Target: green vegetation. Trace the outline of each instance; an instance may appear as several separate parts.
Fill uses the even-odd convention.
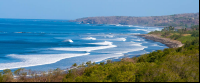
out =
[[[82,18],[74,20],[70,20],[70,22],[80,22],[84,24],[90,23],[91,24],[114,24],[131,25],[135,25],[139,26],[137,25],[146,26],[155,26],[159,27],[168,26],[174,26],[176,28],[189,28],[194,25],[198,25],[199,23],[199,13],[189,13],[185,14],[179,14],[163,16],[155,16],[143,17],[139,17],[123,16],[116,16],[100,17],[92,17]]]
[[[183,42],[181,43],[186,43],[186,41],[191,41],[195,39],[197,37],[194,37],[190,35],[186,36],[183,36],[176,39]]]
[[[37,72],[31,71],[27,71],[24,69],[19,69],[17,70],[13,73],[8,69],[7,69],[2,72],[0,72],[0,82],[199,82],[199,33],[198,28],[200,26],[191,26],[194,28],[190,30],[184,29],[175,30],[174,28],[170,26],[171,27],[166,27],[161,31],[155,31],[148,34],[156,34],[161,36],[162,37],[170,38],[173,39],[178,40],[184,43],[185,45],[181,47],[177,48],[167,48],[163,50],[159,50],[152,52],[151,53],[142,55],[138,57],[129,58],[125,58],[121,59],[122,60],[118,62],[114,62],[111,60],[107,60],[107,63],[102,62],[99,64],[92,63],[91,61],[86,62],[86,65],[82,64],[78,66],[76,63],[71,66],[74,67],[74,68],[66,72],[62,70],[58,69],[56,69],[52,71],[50,70],[48,74],[45,74],[45,72],[40,72],[41,75],[37,75]],[[13,74],[18,77],[17,79],[13,79]],[[31,75],[31,77],[26,77],[26,75]]]
[[[123,60],[119,62],[116,62],[108,63],[104,65],[96,64],[89,67],[83,67],[80,69],[84,70],[81,75],[77,73],[78,69],[75,69],[71,71],[69,71],[65,78],[62,80],[65,82],[198,82],[199,80],[199,44],[197,43],[193,43],[191,42],[189,46],[182,47],[178,48],[171,48],[165,49],[162,51],[160,50],[143,55],[137,58],[134,57],[130,60]]]
[[[75,67],[78,65],[75,63],[72,65]]]
[[[161,31],[157,31],[149,33],[152,34],[159,34],[162,36],[160,37],[165,37],[181,41],[185,44],[183,47],[175,48],[169,48],[152,52],[150,54],[146,54],[142,55],[138,58],[134,57],[130,59],[125,58],[118,62],[113,62],[109,60],[108,59],[107,64],[95,64],[91,66],[87,67],[84,67],[80,68],[83,72],[78,74],[77,69],[68,72],[67,76],[62,80],[65,82],[198,82],[199,80],[199,33],[197,25],[196,28],[191,30],[182,29],[180,30],[175,30],[175,28],[171,26],[170,27],[166,27]]]
[[[178,40],[182,42],[183,43],[187,43],[185,42],[190,41],[191,43],[191,41],[196,39],[199,38],[199,25],[195,25],[191,27],[194,27],[190,29],[192,30],[187,30],[186,28],[178,29],[175,30],[174,27],[170,26],[171,27],[166,27],[160,31],[155,31],[148,33],[151,34],[160,35],[162,37],[169,38],[174,40]]]

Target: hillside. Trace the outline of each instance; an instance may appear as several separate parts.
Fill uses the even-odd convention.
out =
[[[132,25],[149,26],[155,26],[159,27],[174,26],[176,28],[187,28],[191,26],[192,25],[198,25],[199,23],[199,13],[187,13],[183,14],[178,14],[163,16],[157,16],[141,17],[124,16],[116,16],[100,17],[90,17],[82,18],[74,20],[70,20],[70,22],[81,22],[83,24],[88,24],[86,23],[95,24],[117,24],[128,25]]]

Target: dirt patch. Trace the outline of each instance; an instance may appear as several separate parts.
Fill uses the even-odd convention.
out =
[[[192,34],[190,34],[183,34],[183,36],[188,36]]]
[[[126,62],[130,62],[134,63],[136,62],[132,59],[130,58],[123,58],[122,61]]]

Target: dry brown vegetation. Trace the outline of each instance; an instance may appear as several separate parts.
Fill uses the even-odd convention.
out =
[[[192,34],[190,34],[181,34],[184,36],[188,36]]]
[[[130,62],[135,63],[137,61],[132,60],[134,59],[128,58],[124,58],[120,61],[125,62]]]
[[[47,72],[34,71],[28,70],[21,68],[17,70],[12,74],[12,72],[8,69],[4,70],[3,73],[2,78],[4,79],[0,79],[0,83],[1,81],[4,82],[61,82],[64,77],[67,73],[64,71],[60,69],[51,70],[47,71],[49,72],[47,75]],[[14,73],[15,77],[13,75]]]

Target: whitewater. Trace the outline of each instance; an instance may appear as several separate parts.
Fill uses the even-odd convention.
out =
[[[114,61],[118,61],[126,55],[126,57],[134,57],[139,56],[143,54],[152,52],[156,50],[161,50],[168,47],[163,44],[142,38],[134,35],[135,34],[146,34],[151,31],[157,30],[161,30],[163,28],[153,27],[144,27],[129,25],[125,25],[115,24],[109,25],[107,24],[100,26],[93,24],[82,24],[73,22],[69,22],[66,20],[41,20],[33,19],[35,20],[29,19],[0,19],[0,71],[6,69],[10,69],[13,71],[19,68],[23,68],[27,69],[36,70],[46,71],[52,69],[60,68],[61,69],[66,69],[71,67],[73,63],[81,64],[90,61],[98,63],[101,62],[106,62],[106,60],[111,59]]]

